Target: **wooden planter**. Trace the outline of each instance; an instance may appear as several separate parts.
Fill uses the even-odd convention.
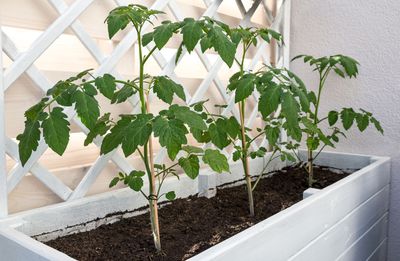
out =
[[[203,260],[370,260],[386,260],[386,250],[390,172],[390,158],[327,152],[320,155],[315,164],[344,169],[361,169],[321,191],[305,191],[309,196],[300,202],[232,237],[190,259],[194,261]],[[121,218],[139,214],[135,209],[145,205],[147,201],[139,194],[127,189],[120,190],[17,214],[0,221],[0,253],[3,260],[74,260],[66,255],[41,243],[29,236],[34,236],[41,240],[47,240],[74,232],[92,229],[102,224],[114,222]],[[205,196],[213,196],[217,186],[235,181],[242,178],[241,168],[233,166],[234,173],[218,175],[205,170],[196,181],[184,177],[178,182],[174,179],[167,180],[164,187],[165,191],[175,190],[178,197],[185,197],[199,193]],[[264,160],[254,160],[252,173],[258,173],[263,166]],[[284,167],[287,163],[276,161],[269,171]],[[123,211],[127,213],[104,218],[107,214]]]

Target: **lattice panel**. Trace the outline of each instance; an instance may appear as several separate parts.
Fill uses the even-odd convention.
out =
[[[99,156],[86,172],[74,191],[39,162],[48,147],[42,139],[38,148],[24,167],[19,161],[17,144],[14,139],[6,136],[5,130],[7,125],[5,121],[4,94],[8,89],[21,75],[25,75],[44,93],[54,84],[45,75],[35,64],[35,63],[52,44],[69,28],[99,65],[94,72],[95,76],[110,72],[117,77],[121,77],[116,69],[118,64],[137,41],[136,33],[132,30],[127,32],[113,49],[110,55],[105,55],[98,46],[95,39],[86,31],[84,26],[79,20],[81,16],[96,1],[92,0],[76,0],[69,5],[62,0],[48,0],[59,15],[53,22],[31,45],[25,52],[21,52],[9,36],[2,30],[0,37],[0,46],[4,53],[12,62],[5,71],[0,71],[0,86],[4,89],[0,93],[0,211],[0,217],[8,216],[7,197],[28,173],[32,174],[49,189],[64,201],[71,201],[84,197],[90,188],[111,160],[121,171],[130,172],[134,167],[116,150],[106,155]],[[288,1],[278,1],[276,11],[270,9],[264,0],[254,0],[247,9],[240,0],[231,1],[232,8],[238,8],[243,17],[240,23],[243,27],[252,26],[251,20],[257,8],[261,8],[266,12],[267,24],[284,35],[285,45],[279,48],[273,54],[273,61],[279,66],[288,65],[289,23],[290,6]],[[228,107],[224,109],[223,114],[227,115],[231,114],[238,116],[237,108],[234,103],[234,97],[226,93],[226,82],[220,78],[219,74],[225,65],[219,57],[215,60],[202,53],[198,45],[194,52],[208,73],[192,93],[186,90],[187,104],[191,104],[201,100],[211,88],[215,88]],[[159,67],[162,75],[167,75],[178,82],[182,80],[176,75],[176,69],[185,55],[185,50],[179,61],[175,65],[175,53],[172,57],[168,57],[161,51],[155,51],[152,57]],[[173,0],[156,0],[149,8],[167,11],[172,15],[171,20],[183,20],[185,14],[180,5]],[[271,59],[268,45],[260,41],[248,66],[247,70],[252,70],[259,62],[270,63]],[[223,0],[204,0],[205,10],[202,15],[221,19],[218,10]],[[247,126],[252,126],[258,117],[256,102],[258,95],[254,94],[254,103],[246,122]],[[84,133],[89,132],[76,116],[72,109],[66,110],[70,120]],[[7,174],[6,167],[6,155],[17,162]],[[138,101],[136,96],[129,100],[133,111],[137,111]],[[161,149],[156,156],[156,161],[161,162],[165,157],[165,150]],[[115,0],[115,5],[125,5],[127,1]],[[98,147],[102,142],[98,138],[95,143]],[[265,138],[258,146],[267,144]],[[151,94],[150,101],[155,97]]]

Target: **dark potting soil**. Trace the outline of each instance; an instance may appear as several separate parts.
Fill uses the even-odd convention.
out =
[[[185,260],[269,217],[301,200],[303,191],[307,189],[306,175],[303,169],[289,167],[268,178],[261,179],[254,194],[256,215],[252,218],[248,214],[247,192],[244,185],[234,187],[219,189],[216,197],[210,199],[193,196],[186,199],[178,199],[160,209],[159,213],[163,254],[157,254],[153,245],[151,234],[149,217],[148,213],[119,221],[115,223],[101,226],[94,230],[62,237],[45,243],[48,245],[65,253],[70,256],[79,260],[130,260]],[[338,174],[322,167],[316,167],[314,176],[317,181],[313,187],[323,188],[345,177],[346,173]]]

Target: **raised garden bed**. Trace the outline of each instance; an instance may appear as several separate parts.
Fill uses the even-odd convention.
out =
[[[299,202],[302,188],[300,184],[296,195],[283,195],[287,198],[276,199],[280,202],[287,202],[287,206],[281,205],[282,211],[260,222],[259,221],[279,211],[276,204],[270,204],[254,218],[237,223],[239,231],[251,225],[251,227],[231,237],[235,233],[234,228],[221,235],[220,240],[230,237],[226,240],[191,258],[191,260],[282,260],[365,260],[384,260],[386,253],[387,219],[389,188],[390,164],[388,158],[336,153],[328,153],[322,152],[315,164],[346,170],[359,170],[330,186]],[[14,215],[0,222],[2,229],[0,233],[0,251],[7,260],[40,260],[73,260],[70,257],[35,240],[29,236],[45,241],[80,231],[86,231],[107,223],[112,223],[122,218],[139,214],[136,210],[145,205],[146,201],[128,189],[123,189],[118,191],[104,194]],[[184,177],[178,182],[168,179],[164,190],[175,189],[178,197],[185,198],[200,192],[204,194],[215,191],[215,187],[242,179],[241,168],[232,167],[233,175],[219,175],[203,172],[201,178],[194,181]],[[257,200],[260,204],[274,201],[273,179],[264,181],[266,190],[259,192],[261,198],[263,193],[271,194],[269,199]],[[252,162],[252,173],[257,173],[263,167],[263,159]],[[276,161],[268,171],[284,168],[286,163]],[[200,241],[199,249],[193,251],[194,254],[212,245],[212,240],[202,246]],[[116,259],[123,260],[118,249],[110,247],[110,251],[115,251]],[[179,200],[175,203],[184,206],[186,200]],[[208,204],[206,199],[194,200],[204,204]],[[135,258],[132,254],[125,257],[131,260]],[[224,200],[224,190],[218,198]],[[137,217],[138,221],[142,219],[147,222],[147,218]],[[149,234],[149,243],[151,247],[151,239]],[[240,201],[234,201],[241,206]],[[179,242],[185,241],[180,237]],[[117,212],[121,214],[109,215]],[[220,242],[217,238],[214,243]],[[175,215],[169,211],[169,215]]]

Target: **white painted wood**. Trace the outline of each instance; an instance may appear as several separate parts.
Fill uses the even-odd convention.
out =
[[[310,188],[309,188],[303,192],[303,199],[307,198],[321,191],[320,189]]]
[[[351,246],[338,258],[335,260],[340,261],[365,260],[374,252],[374,248],[378,245],[385,239],[387,238],[388,214],[386,214],[374,224]]]
[[[387,238],[385,238],[373,252],[367,259],[367,261],[386,261],[387,255]]]
[[[380,160],[365,166],[360,170],[328,187],[319,193],[302,201],[287,209],[269,218],[225,241],[207,250],[195,257],[191,258],[192,261],[203,260],[237,260],[237,258],[244,260],[265,260],[265,256],[270,260],[286,260],[295,254],[321,234],[339,222],[351,212],[389,184],[390,176],[390,163],[388,158],[381,158]],[[341,155],[333,153],[326,153],[325,158],[342,158]],[[360,246],[353,249],[362,249]],[[355,260],[366,260],[364,259],[352,259]]]
[[[0,34],[0,218],[7,216],[8,212],[8,202],[7,181],[6,158],[5,137],[6,139],[5,132],[5,113],[4,106],[5,102],[4,99],[3,68],[2,45],[2,34]],[[1,23],[0,25],[0,33],[1,31]]]
[[[4,80],[4,84],[5,90],[27,69],[31,66],[34,62],[64,31],[94,0],[81,0],[73,3],[68,9],[35,41],[27,52],[20,56],[18,60],[11,65],[5,72]]]
[[[382,189],[347,215],[341,220],[316,238],[288,260],[334,260],[338,257],[355,242],[370,228],[379,220],[383,217],[387,215],[389,199],[389,185],[387,185]]]
[[[329,260],[384,260],[385,254],[385,240],[387,236],[387,219],[389,187],[390,165],[389,159],[358,155],[353,155],[354,159],[358,157],[357,163],[368,157],[372,163],[368,163],[360,170],[304,200],[217,245],[194,257],[190,260],[266,260]],[[0,227],[12,226],[28,235],[35,235],[47,233],[39,237],[44,239],[92,228],[105,222],[113,222],[124,216],[120,214],[113,218],[104,219],[98,223],[92,221],[99,217],[104,217],[110,213],[121,211],[131,211],[145,205],[146,201],[141,195],[128,189],[117,191],[34,210],[11,216],[6,219],[0,220]],[[165,191],[173,190],[177,191],[178,197],[185,197],[198,193],[200,185],[197,181],[193,181],[184,175],[179,182],[170,177],[166,182]],[[336,153],[325,153],[326,159],[333,158],[343,161],[346,167],[349,163],[342,160],[345,155]],[[86,222],[90,222],[87,227],[79,225]],[[204,169],[202,175],[208,172]],[[258,167],[262,166],[259,161]]]
[[[44,244],[32,239],[26,235],[11,228],[5,229],[0,229],[0,246],[1,260],[14,261],[23,261],[27,260],[32,261],[71,261],[76,260]]]

